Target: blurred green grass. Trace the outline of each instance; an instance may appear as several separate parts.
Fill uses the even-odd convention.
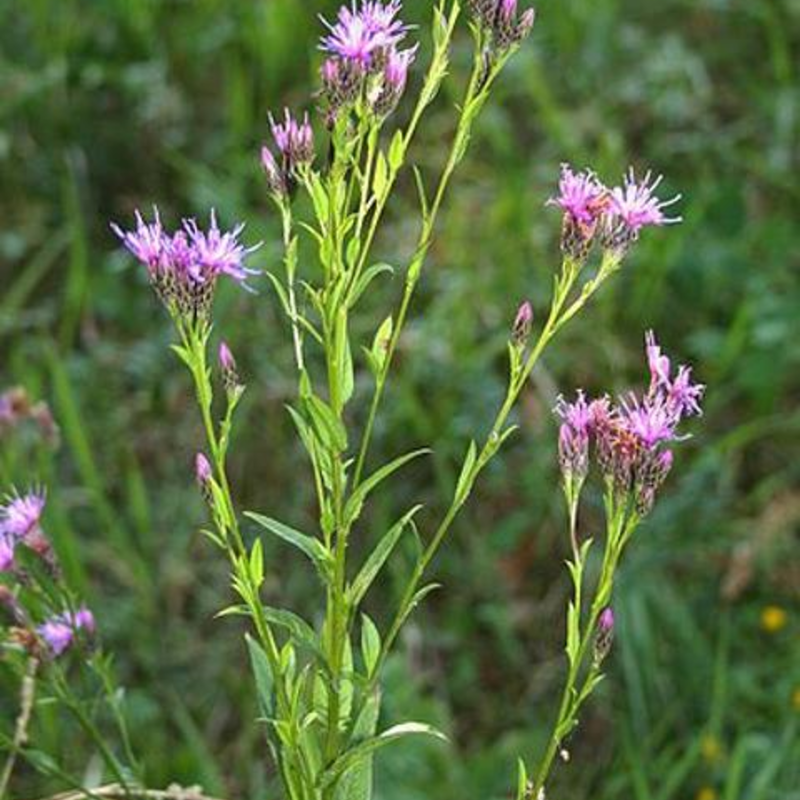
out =
[[[551,350],[520,413],[525,429],[481,486],[436,567],[445,587],[415,619],[389,675],[387,714],[436,720],[454,735],[452,749],[405,745],[380,758],[379,800],[502,797],[510,784],[515,756],[538,747],[560,676],[566,546],[554,464],[552,397],[575,386],[612,391],[641,380],[641,333],[648,326],[709,385],[707,411],[624,569],[617,599],[620,623],[610,676],[553,784],[551,797],[682,800],[712,789],[723,800],[787,800],[800,797],[800,542],[800,248],[800,90],[800,4],[795,0],[633,2],[629,0],[542,0],[533,39],[504,75],[448,203],[378,433],[378,449],[387,455],[423,442],[437,449],[431,466],[373,507],[369,526],[384,526],[408,496],[423,497],[433,518],[469,435],[485,426],[503,391],[503,338],[520,297],[542,310],[556,253],[557,219],[543,205],[563,159],[592,166],[611,180],[630,162],[665,172],[668,188],[683,191],[684,225],[646,237],[621,277]],[[191,457],[200,437],[187,383],[166,348],[170,331],[139,274],[119,252],[106,223],[156,201],[167,219],[217,206],[224,220],[245,219],[266,266],[278,258],[277,227],[255,160],[269,108],[307,104],[318,62],[316,12],[333,13],[336,3],[303,0],[6,0],[0,6],[0,386],[19,384],[51,402],[62,427],[63,445],[53,464],[17,463],[6,481],[49,480],[49,526],[73,579],[89,594],[128,691],[128,703],[150,782],[201,782],[210,793],[266,798],[270,786],[238,629],[211,618],[227,592],[225,570],[196,533],[204,515],[190,478]],[[287,333],[266,284],[257,297],[223,293],[217,315],[252,385],[236,440],[235,481],[243,504],[300,522],[314,514],[303,465],[282,406],[292,384]],[[441,164],[467,41],[457,53],[454,81],[428,120],[413,156],[428,170]],[[378,250],[393,262],[413,238],[413,189],[406,184]],[[310,614],[316,599],[301,562],[273,574],[270,591]],[[54,714],[43,714],[36,734],[55,751],[73,751],[76,733]],[[769,604],[787,610],[786,627],[770,633],[761,622]],[[424,25],[431,3],[407,0],[408,17]],[[375,300],[376,314],[398,295],[394,284]],[[19,796],[33,795],[37,780],[26,774]]]

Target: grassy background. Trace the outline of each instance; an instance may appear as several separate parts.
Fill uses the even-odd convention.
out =
[[[485,477],[435,568],[445,588],[416,616],[388,673],[387,715],[436,721],[453,735],[453,747],[405,743],[379,757],[378,800],[484,800],[508,793],[516,755],[538,749],[560,679],[567,553],[554,459],[553,396],[576,387],[613,391],[642,380],[642,330],[653,326],[671,354],[692,362],[709,389],[706,416],[682,451],[660,503],[629,554],[617,593],[619,631],[607,681],[585,717],[568,763],[557,770],[551,797],[652,800],[788,800],[800,797],[800,488],[800,283],[799,276],[800,4],[795,0],[662,0],[540,0],[538,26],[501,81],[447,206],[378,430],[379,455],[431,442],[436,457],[372,508],[368,530],[378,530],[413,498],[423,498],[433,520],[469,437],[485,428],[504,388],[503,342],[517,303],[528,296],[542,314],[556,255],[557,215],[543,207],[563,159],[594,167],[611,181],[630,162],[665,172],[669,189],[683,191],[684,225],[645,236],[622,275],[551,350],[519,412],[524,431]],[[5,452],[3,482],[47,481],[51,489],[47,524],[73,579],[93,604],[125,685],[135,738],[153,786],[177,779],[228,797],[268,798],[272,790],[237,625],[212,619],[227,594],[225,570],[196,532],[204,514],[189,471],[201,435],[186,378],[166,348],[171,333],[142,276],[119,251],[106,223],[156,201],[168,220],[216,206],[224,220],[247,219],[249,237],[265,240],[258,263],[273,266],[279,256],[277,226],[255,158],[269,108],[307,104],[318,61],[316,11],[333,12],[335,3],[303,0],[4,0],[0,10],[0,386],[19,384],[50,403],[62,427],[62,447],[52,456]],[[256,298],[224,289],[217,307],[218,326],[232,343],[251,386],[235,444],[234,479],[243,505],[301,524],[314,514],[305,470],[282,405],[292,388],[290,339],[266,284]],[[428,120],[413,156],[428,171],[440,166],[469,52],[463,37],[449,86]],[[310,614],[319,598],[306,567],[276,549],[269,593]],[[396,264],[414,236],[413,190],[404,184],[377,249]],[[80,771],[88,761],[68,723],[45,706],[36,721],[36,738]],[[390,574],[370,609],[382,620],[401,576]],[[375,320],[398,295],[398,279],[375,299]],[[424,24],[431,2],[406,0],[407,17]],[[42,782],[22,773],[17,796],[36,795]],[[15,706],[3,688],[0,717],[8,723]],[[771,605],[785,612],[784,625],[769,627]]]

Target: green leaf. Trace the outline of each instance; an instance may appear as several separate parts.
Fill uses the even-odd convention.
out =
[[[394,273],[394,268],[386,263],[378,263],[371,266],[364,271],[353,286],[348,303],[349,307],[353,307],[358,301],[371,282],[379,275],[385,273]]]
[[[371,800],[372,794],[373,760],[371,756],[367,756],[345,774],[338,785],[334,796],[335,800]],[[375,735],[380,711],[380,695],[376,690],[365,701],[355,723],[352,736],[355,741],[366,739]]]
[[[316,633],[310,625],[298,615],[286,609],[279,609],[269,606],[262,606],[265,617],[270,624],[286,629],[295,643],[305,645],[318,657],[322,658],[320,643]]]
[[[386,158],[382,152],[378,152],[377,156],[373,181],[373,191],[376,197],[382,197],[388,186],[388,168]]]
[[[262,716],[269,719],[272,715],[272,703],[273,677],[269,661],[263,649],[249,634],[244,634],[250,656],[251,666],[255,679]]]
[[[315,395],[311,394],[305,400],[304,404],[316,433],[321,442],[329,449],[341,452],[347,450],[347,436],[344,426],[327,403]]]
[[[529,780],[526,766],[523,760],[519,757],[518,762],[518,777],[517,796],[516,800],[526,800],[529,788]]]
[[[252,512],[244,512],[246,516],[264,528],[270,531],[283,540],[291,544],[309,557],[323,576],[328,574],[331,557],[324,544],[317,539],[302,533],[274,519]]]
[[[389,148],[388,157],[389,164],[393,171],[397,172],[402,165],[405,157],[405,138],[402,131],[398,130],[393,137]]]
[[[325,789],[333,783],[348,770],[356,766],[380,748],[396,740],[407,736],[418,735],[430,736],[446,742],[448,737],[430,725],[414,722],[408,722],[391,727],[378,735],[365,740],[340,756],[322,775],[320,779],[320,788]]]
[[[574,665],[576,661],[580,644],[579,615],[574,602],[570,601],[568,608],[567,623],[567,635],[566,650],[570,665]]]
[[[431,453],[430,448],[421,448],[398,457],[377,470],[357,486],[345,507],[344,514],[346,520],[351,522],[357,519],[368,496],[380,483],[406,464],[420,456]]]
[[[350,604],[355,610],[363,599],[372,584],[378,575],[399,541],[404,531],[414,516],[423,506],[417,505],[408,512],[385,533],[367,559],[349,588]]]
[[[473,479],[472,472],[476,462],[477,454],[477,447],[474,440],[470,442],[465,460],[463,464],[456,488],[455,495],[456,502],[459,506],[465,502],[471,490]]]
[[[260,539],[256,539],[251,550],[249,566],[251,579],[255,587],[258,588],[263,584],[264,578],[264,570],[263,549],[262,544]]]
[[[378,373],[382,371],[385,364],[393,333],[393,319],[391,315],[382,322],[375,335],[371,349],[371,353]]]
[[[378,663],[381,650],[381,638],[378,630],[374,623],[367,614],[362,614],[361,639],[361,648],[366,670],[366,674],[368,678],[372,676]]]

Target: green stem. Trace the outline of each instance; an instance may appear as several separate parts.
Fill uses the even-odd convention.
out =
[[[377,415],[394,357],[416,287],[431,244],[433,232],[440,208],[452,176],[463,154],[475,116],[468,113],[479,92],[478,83],[483,67],[476,59],[470,79],[456,133],[453,140],[445,167],[439,181],[434,200],[423,220],[415,254],[409,266],[402,299],[384,360],[377,378],[357,458],[353,481],[354,489],[358,487],[361,479]]]
[[[286,261],[286,271],[287,289],[295,359],[298,372],[302,373],[304,369],[303,341],[299,323],[295,290],[296,252],[292,256],[292,220],[291,209],[287,201],[282,201],[280,205],[282,221],[283,242]]]

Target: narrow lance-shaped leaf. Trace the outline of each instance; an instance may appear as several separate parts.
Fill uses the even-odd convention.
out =
[[[423,735],[432,737],[447,742],[447,737],[441,732],[429,725],[415,722],[408,722],[391,727],[378,735],[365,740],[342,755],[323,773],[320,779],[320,788],[325,789],[338,779],[343,773],[352,768],[382,747],[400,738],[413,735]]]
[[[383,481],[406,464],[422,455],[428,454],[432,451],[426,447],[402,455],[380,468],[359,484],[348,501],[344,514],[346,519],[352,521],[358,518],[362,507],[370,493]]]
[[[378,575],[399,541],[404,531],[411,521],[414,515],[421,509],[422,505],[417,505],[408,512],[389,529],[383,536],[364,564],[349,588],[350,602],[352,608],[357,608]]]
[[[274,519],[252,512],[244,512],[246,516],[264,528],[295,547],[308,556],[323,575],[327,574],[330,563],[330,555],[324,544],[317,539],[302,533]]]

